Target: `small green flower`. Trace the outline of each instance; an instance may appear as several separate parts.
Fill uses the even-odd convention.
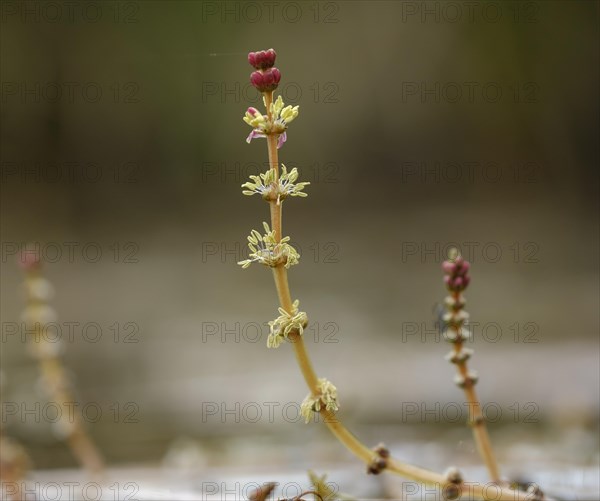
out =
[[[307,395],[307,396],[302,403],[300,413],[305,418],[305,422],[307,423],[312,419],[314,412],[320,412],[323,407],[328,411],[335,412],[339,409],[337,398],[337,388],[325,378],[318,378],[318,385],[319,395],[315,397],[311,394]]]
[[[271,105],[271,109],[273,116],[274,121],[287,125],[297,117],[299,113],[298,111],[299,107],[298,105],[294,106],[289,105],[285,107],[281,96],[278,96],[277,100]]]
[[[287,139],[286,131],[288,124],[294,120],[298,115],[299,106],[285,106],[280,95],[275,102],[270,104],[271,120],[266,116],[260,113],[257,109],[252,107],[248,108],[243,119],[245,122],[253,128],[247,139],[248,144],[255,138],[261,138],[274,134],[278,136],[277,148],[280,148]]]
[[[282,343],[284,339],[288,339],[289,334],[295,330],[301,335],[308,322],[307,313],[298,311],[299,303],[297,299],[293,304],[291,314],[280,307],[278,310],[281,315],[274,320],[269,322],[270,329],[270,333],[267,340],[267,348],[277,348]]]
[[[265,200],[269,200],[274,189],[273,184],[275,181],[275,171],[271,168],[267,172],[249,176],[251,180],[240,186],[247,189],[242,191],[243,194],[249,196],[256,194],[260,194]]]
[[[284,237],[278,243],[275,239],[274,231],[270,229],[267,223],[263,221],[263,226],[265,230],[264,236],[254,229],[248,237],[248,248],[252,251],[249,255],[249,259],[238,262],[243,268],[247,268],[252,263],[257,262],[270,267],[276,267],[283,263],[286,269],[298,263],[300,256],[298,252],[288,243],[290,239],[289,237]]]
[[[242,185],[244,195],[250,196],[256,194],[260,194],[264,200],[277,200],[278,204],[288,196],[295,196],[306,197],[308,195],[302,191],[311,182],[303,182],[295,183],[299,175],[297,168],[293,168],[289,173],[283,163],[281,173],[277,182],[275,182],[275,171],[271,169],[264,173],[249,176],[251,180]]]
[[[258,109],[251,107],[247,109],[247,110],[243,119],[247,124],[256,129],[260,128],[262,129],[266,129],[268,121],[267,116],[263,115]]]

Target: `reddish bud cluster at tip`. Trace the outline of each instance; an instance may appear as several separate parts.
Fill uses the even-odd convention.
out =
[[[258,70],[265,70],[274,66],[276,57],[276,52],[271,47],[271,49],[254,52],[250,52],[248,55],[248,61],[251,66]]]
[[[17,260],[20,267],[25,271],[32,271],[41,268],[41,261],[40,257],[37,253],[29,252],[24,251],[19,255]]]
[[[251,74],[250,80],[253,86],[261,92],[267,92],[275,90],[277,88],[281,78],[281,72],[276,68],[270,68],[264,71],[256,71]]]
[[[460,255],[454,261],[447,260],[442,263],[442,268],[445,274],[444,281],[449,290],[453,292],[460,292],[467,288],[470,282],[470,277],[468,273],[470,268],[470,263],[462,258]]]
[[[265,51],[250,52],[248,55],[248,62],[257,70],[252,73],[250,77],[250,83],[262,93],[267,92],[271,92],[277,88],[281,78],[281,72],[274,66],[276,54],[273,48]]]

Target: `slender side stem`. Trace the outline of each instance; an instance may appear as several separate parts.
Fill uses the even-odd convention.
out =
[[[401,476],[442,489],[446,487],[456,487],[460,493],[467,492],[477,498],[501,501],[524,501],[527,495],[522,492],[500,487],[494,484],[486,485],[465,482],[459,485],[451,484],[445,476],[416,466],[410,465],[389,457],[387,466],[388,470]],[[365,463],[369,464],[377,457],[376,453],[361,442],[349,431],[333,413],[322,409],[320,413],[329,429],[346,448]],[[297,333],[291,333],[289,338],[293,345],[297,361],[309,389],[312,395],[319,395],[318,379],[310,361],[302,336]],[[292,313],[292,300],[287,275],[285,267],[281,264],[273,269],[273,275],[281,307],[288,312]],[[282,236],[282,205],[275,200],[270,200],[271,227],[275,233],[276,241],[280,241]],[[273,135],[267,135],[268,154],[270,168],[274,170],[278,180],[279,168],[277,145],[277,137]],[[264,93],[268,114],[270,119],[270,105],[273,101],[272,92]]]
[[[492,448],[491,443],[483,415],[481,410],[481,406],[474,387],[466,385],[465,390],[465,394],[470,410],[470,421],[472,424],[474,438],[480,455],[483,459],[489,472],[491,480],[495,482],[500,482],[500,474],[496,459]]]
[[[84,468],[93,473],[100,473],[104,468],[104,463],[103,459],[95,445],[85,430],[83,424],[78,415],[71,415],[72,428],[65,440],[68,444],[73,454]],[[61,382],[62,384],[69,379],[59,358],[51,358],[49,359],[44,359],[40,361],[40,371],[42,374],[42,380],[47,381]],[[69,415],[69,409],[74,400],[73,396],[69,392],[64,389],[58,389],[53,392],[52,397],[56,403],[62,407],[63,415]]]
[[[0,459],[0,490],[3,494],[3,499],[10,501],[16,501],[26,498],[22,491],[25,483],[25,478],[30,467],[30,459],[25,450],[18,442],[4,435],[2,425],[0,422],[0,449],[3,455]]]
[[[67,389],[68,377],[59,355],[48,356],[43,352],[42,345],[47,342],[43,335],[44,322],[40,320],[35,322],[35,335],[33,348],[38,353],[37,358],[42,379],[46,384],[51,395],[51,399],[62,409],[62,419],[68,432],[65,440],[74,455],[83,467],[93,474],[100,474],[104,469],[104,461],[95,444],[87,433],[80,418],[72,413],[73,394]],[[28,307],[36,307],[41,301],[30,296],[27,301]],[[39,274],[29,271],[26,276],[26,281],[31,281],[37,278]]]
[[[475,388],[475,382],[470,379],[466,360],[461,360],[456,363],[459,374],[465,382],[464,391],[469,410],[469,423],[472,427],[474,439],[479,453],[483,460],[488,470],[491,480],[495,482],[500,482],[500,475],[498,465],[494,454],[480,403]],[[456,339],[454,343],[454,351],[457,355],[461,352],[464,343],[461,334],[460,329],[458,329]],[[459,292],[453,292],[453,297],[458,302],[461,296]]]

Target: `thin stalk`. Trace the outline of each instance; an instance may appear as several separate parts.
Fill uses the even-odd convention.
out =
[[[93,473],[100,473],[104,468],[104,462],[99,452],[94,443],[84,429],[83,424],[77,415],[73,415],[72,420],[73,428],[65,439],[69,446],[73,454],[84,468]],[[43,381],[59,381],[63,382],[69,380],[61,362],[58,358],[50,358],[39,361]],[[52,397],[55,402],[62,407],[64,415],[68,415],[68,407],[73,401],[73,396],[65,390],[54,390]]]
[[[491,444],[484,417],[481,410],[481,406],[474,387],[466,385],[464,392],[469,406],[470,417],[469,417],[473,430],[474,439],[479,453],[485,463],[490,475],[491,480],[495,482],[500,482],[500,475],[497,463]]]
[[[91,473],[98,474],[104,470],[104,461],[95,444],[87,433],[81,419],[76,415],[72,415],[70,405],[74,400],[73,396],[67,388],[68,382],[68,376],[59,355],[49,356],[44,354],[38,357],[39,370],[50,394],[50,398],[62,409],[62,418],[65,422],[68,432],[65,440],[74,455],[82,466]],[[35,321],[35,335],[33,348],[42,353],[40,344],[48,342],[43,337],[44,320]],[[46,303],[30,296],[27,300],[27,308],[34,308],[40,304]],[[30,271],[26,275],[26,281],[32,281],[39,277],[38,272]]]
[[[479,399],[476,392],[474,383],[469,377],[469,372],[466,360],[459,360],[456,365],[459,373],[465,382],[464,391],[469,410],[469,422],[472,428],[474,438],[478,452],[485,464],[490,476],[491,480],[495,482],[500,482],[500,475],[498,465],[492,447]],[[454,341],[454,351],[457,355],[461,352],[464,342],[461,333],[461,328],[452,328],[456,333],[456,341]],[[456,303],[460,301],[461,292],[453,292],[452,295]]]

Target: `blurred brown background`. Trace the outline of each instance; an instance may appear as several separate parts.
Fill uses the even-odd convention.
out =
[[[265,167],[266,143],[244,143],[250,128],[240,120],[247,106],[261,104],[248,81],[247,51],[275,47],[283,77],[280,89],[287,103],[301,105],[279,157],[310,183],[307,199],[285,201],[284,228],[302,252],[301,264],[290,272],[292,291],[312,320],[308,341],[318,372],[338,384],[345,418],[352,426],[395,425],[395,439],[453,433],[447,443],[471,439],[461,419],[451,424],[439,409],[429,416],[420,411],[462,401],[462,395],[452,384],[453,369],[442,359],[447,349],[435,332],[432,306],[445,296],[439,264],[453,243],[473,262],[473,281],[467,296],[475,334],[473,367],[481,373],[480,396],[503,410],[490,432],[500,440],[500,461],[510,461],[510,443],[529,440],[555,459],[565,458],[565,447],[547,449],[547,437],[574,444],[573,464],[598,464],[598,447],[598,3],[583,1],[503,2],[201,2],[184,1],[78,2],[6,2],[2,3],[1,57],[2,183],[2,369],[7,379],[3,401],[45,405],[35,390],[36,369],[20,334],[9,335],[23,308],[14,253],[28,242],[37,242],[47,260],[46,275],[58,290],[53,304],[60,316],[66,363],[74,373],[81,401],[96,403],[104,412],[89,428],[111,463],[159,461],[178,437],[193,437],[210,461],[243,461],[244,454],[228,454],[228,444],[245,442],[251,451],[266,441],[301,444],[318,437],[332,450],[336,447],[324,430],[292,423],[277,409],[271,424],[265,402],[298,403],[306,393],[289,347],[266,351],[267,321],[276,316],[276,298],[270,274],[256,266],[243,271],[235,263],[245,256],[245,236],[269,216],[266,204],[241,195],[240,184]],[[28,445],[39,468],[73,465],[69,452],[53,438],[42,412],[40,420],[2,415],[8,432]],[[264,411],[256,423],[240,410],[251,401]],[[76,322],[69,340],[67,322]]]

